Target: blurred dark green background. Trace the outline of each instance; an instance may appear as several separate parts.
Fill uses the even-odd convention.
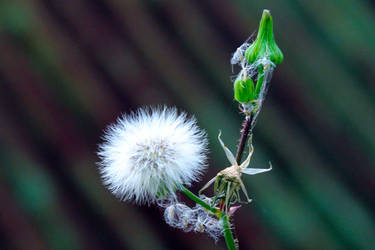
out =
[[[195,192],[218,171],[228,165],[216,139],[219,129],[223,130],[223,139],[234,152],[242,118],[232,98],[230,54],[256,29],[263,9],[268,7],[273,15],[276,39],[286,59],[275,71],[269,93],[255,130],[255,157],[251,166],[265,168],[270,160],[275,168],[270,173],[243,177],[253,202],[239,210],[234,218],[241,249],[375,249],[375,168],[375,87],[374,83],[375,33],[375,4],[370,1],[338,0],[314,1],[227,1],[223,0],[149,1],[105,0],[18,0],[0,2],[0,249],[225,249],[223,240],[215,245],[209,236],[179,231],[166,225],[157,207],[140,207],[119,202],[102,186],[95,164],[98,160],[95,152],[104,128],[123,112],[145,105],[154,104],[174,105],[196,115],[201,127],[207,130],[210,139],[211,163],[205,179],[192,188]]]

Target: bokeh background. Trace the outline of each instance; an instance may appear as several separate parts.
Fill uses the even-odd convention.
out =
[[[313,1],[271,0],[255,1],[195,0],[173,1],[79,0],[50,1],[46,0],[0,1],[0,249],[225,249],[223,239],[216,244],[206,235],[182,232],[166,225],[161,216],[163,211],[156,207],[140,207],[119,202],[103,187],[95,164],[98,160],[95,152],[104,128],[122,114],[143,105],[159,104],[174,105],[195,115],[210,137],[210,166],[204,180],[192,188],[195,192],[227,164],[216,138],[220,128],[223,132],[223,140],[235,151],[242,118],[233,99],[232,92],[230,57],[232,52],[256,30],[264,8],[269,8],[274,18],[275,37],[285,56],[284,62],[275,70],[268,96],[255,129],[255,155],[252,165],[265,168],[270,160],[275,168],[267,174],[243,177],[253,202],[240,209],[233,218],[241,249],[375,249],[375,168],[375,87],[374,83],[375,33],[375,6],[371,1],[339,0]]]

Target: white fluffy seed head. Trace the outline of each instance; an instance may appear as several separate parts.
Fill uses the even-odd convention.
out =
[[[169,195],[173,196],[177,185],[190,185],[192,181],[197,181],[206,166],[207,140],[204,132],[198,128],[194,117],[190,118],[184,113],[178,113],[176,108],[158,107],[160,108],[141,108],[129,115],[125,115],[118,119],[116,123],[108,127],[103,138],[104,142],[100,145],[98,154],[101,159],[99,166],[104,183],[113,194],[124,201],[133,201],[138,204],[153,203],[158,199]]]

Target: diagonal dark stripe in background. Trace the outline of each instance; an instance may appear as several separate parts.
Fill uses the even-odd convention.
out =
[[[6,86],[5,80],[1,75],[1,95],[2,105],[10,107],[15,111],[7,115],[12,119],[11,122],[18,125],[19,131],[25,139],[25,141],[28,145],[28,147],[34,151],[35,157],[39,158],[45,163],[46,171],[51,173],[61,192],[61,196],[67,201],[63,202],[74,216],[73,220],[78,220],[83,223],[85,228],[90,230],[91,240],[97,240],[101,248],[109,247],[115,249],[122,249],[124,246],[119,245],[120,240],[118,240],[115,232],[107,222],[91,207],[90,203],[85,196],[81,193],[72,179],[66,172],[66,168],[67,164],[61,156],[59,152],[56,152],[54,148],[51,144],[35,126],[30,122],[30,118],[25,115],[17,101],[18,98],[13,95],[11,89]]]
[[[154,104],[174,105],[196,115],[201,126],[208,131],[212,153],[206,181],[227,164],[216,142],[217,131],[221,129],[230,149],[235,148],[241,120],[232,97],[230,55],[256,28],[263,8],[270,8],[275,20],[276,38],[285,56],[285,61],[276,69],[267,99],[255,131],[255,153],[254,166],[260,166],[271,160],[275,169],[268,175],[245,179],[254,202],[240,210],[234,218],[241,249],[281,249],[330,248],[370,249],[375,243],[370,236],[374,234],[374,178],[375,138],[373,134],[374,96],[372,56],[375,50],[371,23],[375,18],[373,6],[367,1],[327,1],[320,6],[314,2],[242,1],[147,1],[89,0],[56,2],[36,1],[0,2],[0,51],[0,130],[2,165],[0,180],[2,198],[7,204],[2,212],[15,208],[21,216],[19,221],[12,212],[9,219],[0,221],[1,249],[24,248],[25,244],[15,241],[22,233],[36,249],[45,244],[51,249],[70,240],[70,246],[85,249],[211,249],[224,248],[223,241],[216,246],[206,236],[181,232],[168,227],[161,217],[162,211],[154,207],[137,207],[117,202],[101,185],[95,166],[95,152],[103,129],[121,113],[143,105]],[[57,191],[55,200],[49,200],[47,210],[42,210],[43,199],[30,203],[26,202],[34,187],[41,193],[49,182],[50,188]],[[21,228],[19,233],[5,223],[13,218]],[[24,179],[30,191],[21,194]],[[58,228],[65,231],[54,236],[53,231]],[[191,188],[197,192],[202,182]],[[30,225],[38,229],[32,232]]]

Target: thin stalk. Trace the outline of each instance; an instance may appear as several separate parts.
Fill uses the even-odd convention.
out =
[[[210,211],[216,215],[217,215],[218,211],[217,209],[212,207],[197,196],[194,194],[189,190],[183,186],[182,185],[179,187],[182,192],[189,198],[206,209]]]
[[[253,120],[254,116],[252,112],[251,112],[250,116],[246,116],[245,120],[243,124],[243,127],[241,131],[241,135],[240,140],[238,145],[238,149],[236,155],[236,160],[239,165],[240,165],[245,147],[247,139],[250,133],[251,133]]]
[[[254,108],[253,109],[248,117],[247,115],[243,124],[243,127],[241,131],[241,135],[236,156],[236,160],[238,164],[241,164],[241,162],[247,139],[250,133],[251,135],[254,124],[254,120],[256,119],[257,113],[260,111],[256,109],[260,108],[258,106]],[[264,79],[264,75],[265,75],[263,66],[258,69],[258,77],[257,82],[255,88],[255,93],[256,99],[258,99],[260,91],[262,87]]]
[[[265,74],[263,66],[260,66],[258,69],[258,77],[255,90],[255,96],[257,100],[259,98],[259,94],[262,87]]]
[[[224,235],[227,247],[230,250],[236,250],[237,248],[230,228],[230,224],[228,216],[225,213],[220,219],[222,220],[223,226]]]

